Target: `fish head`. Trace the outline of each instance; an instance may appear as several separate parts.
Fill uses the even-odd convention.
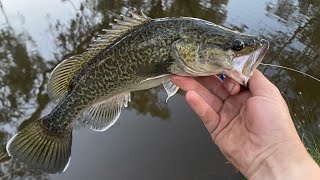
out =
[[[269,46],[269,42],[261,38],[247,35],[218,26],[219,31],[213,31],[204,35],[199,40],[199,36],[195,37],[190,36],[182,38],[174,43],[174,47],[172,52],[173,56],[177,61],[174,71],[179,75],[192,76],[205,76],[222,73],[238,82],[240,84],[246,86],[249,79],[253,72],[262,60]]]
[[[269,47],[269,41],[261,38],[243,34],[238,34],[231,39],[231,44],[228,50],[231,55],[230,57],[231,59],[232,69],[226,69],[223,73],[227,76],[233,79],[242,85],[246,86],[249,79],[253,72],[262,61]]]

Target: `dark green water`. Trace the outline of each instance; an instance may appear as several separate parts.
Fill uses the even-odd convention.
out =
[[[244,32],[261,36],[271,41],[271,47],[265,58],[264,63],[280,64],[294,68],[320,78],[320,1],[316,0],[202,0],[198,1],[186,0],[67,0],[27,0],[0,0],[0,141],[1,149],[18,130],[51,110],[53,106],[46,95],[46,83],[53,67],[65,58],[82,52],[97,34],[120,13],[132,9],[139,9],[152,18],[171,16],[190,16],[205,19]],[[0,179],[67,179],[95,179],[138,180],[145,179],[190,180],[227,179],[241,179],[240,174],[227,162],[214,144],[202,124],[186,103],[182,91],[165,103],[166,95],[162,87],[150,90],[133,93],[132,102],[123,112],[116,124],[106,132],[98,133],[82,127],[78,124],[73,136],[72,158],[68,170],[62,174],[50,175],[25,169],[10,160],[0,163]],[[320,83],[299,74],[280,69],[260,67],[263,72],[283,93],[296,119],[300,121],[302,126],[319,137],[320,115]]]

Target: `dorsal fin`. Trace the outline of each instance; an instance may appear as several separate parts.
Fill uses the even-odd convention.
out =
[[[142,16],[135,13],[130,12],[129,16],[121,15],[121,19],[117,19],[113,20],[117,23],[109,23],[113,27],[110,29],[102,29],[105,33],[97,36],[99,37],[90,46],[85,52],[80,55],[73,56],[63,61],[59,64],[56,67],[52,72],[49,79],[48,86],[48,94],[51,100],[57,100],[62,98],[71,90],[70,84],[72,80],[85,65],[88,62],[95,56],[104,49],[110,45],[116,40],[135,27],[151,20],[151,19],[142,13]]]

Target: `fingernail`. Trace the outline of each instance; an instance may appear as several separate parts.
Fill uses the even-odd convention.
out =
[[[229,83],[225,85],[227,86],[225,87],[228,92],[230,93],[234,87],[236,85],[233,83]]]

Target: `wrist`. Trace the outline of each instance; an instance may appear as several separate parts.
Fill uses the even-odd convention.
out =
[[[269,155],[265,158],[253,169],[249,172],[247,177],[252,180],[259,179],[259,180],[264,179],[293,179],[291,180],[300,179],[320,179],[320,168],[311,157],[301,142],[294,143],[285,143],[278,146],[279,147],[271,148],[270,149]]]

